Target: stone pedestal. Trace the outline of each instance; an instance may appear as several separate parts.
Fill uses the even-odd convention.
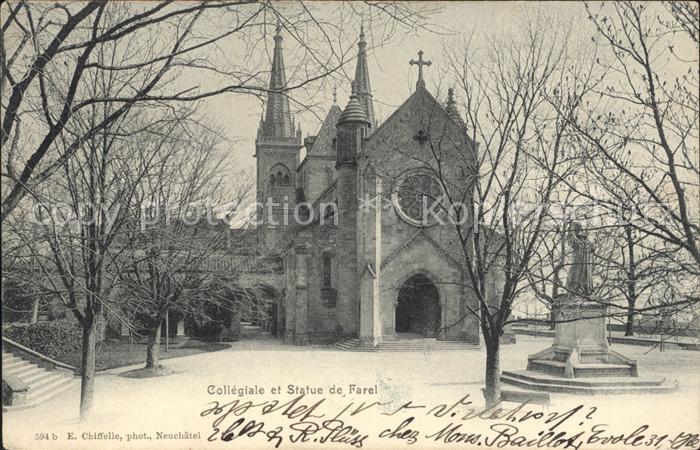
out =
[[[173,339],[173,343],[178,343],[186,341],[188,339],[185,333],[185,324],[184,319],[182,319],[177,321],[176,328],[176,333]]]
[[[670,385],[662,378],[639,378],[637,363],[610,349],[606,337],[606,306],[588,301],[586,294],[592,292],[592,245],[580,223],[569,222],[570,245],[574,251],[572,264],[567,277],[567,294],[556,299],[559,307],[556,316],[555,340],[552,346],[528,358],[527,371],[504,371],[501,376],[501,382],[532,390],[590,395],[604,394],[669,392],[677,387]]]
[[[574,298],[566,298],[561,303],[561,307],[557,314],[557,322],[554,342],[551,347],[528,357],[527,371],[503,371],[500,380],[504,383],[531,390],[584,395],[667,392],[674,390],[677,386],[667,384],[663,378],[653,377],[639,378],[636,362],[610,349],[606,337],[606,310],[604,306]]]
[[[638,375],[636,361],[631,360],[614,351],[610,350],[606,335],[606,309],[603,305],[571,299],[563,301],[557,315],[557,320],[554,343],[551,347],[528,358],[528,370],[542,371],[570,378],[585,376],[630,376],[634,377]]]
[[[120,320],[119,325],[120,331],[120,335],[119,337],[120,341],[125,341],[125,342],[130,340],[130,331],[126,325],[122,322]]]

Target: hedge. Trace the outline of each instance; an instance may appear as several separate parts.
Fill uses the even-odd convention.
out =
[[[52,321],[44,321],[31,324],[15,324],[3,326],[2,334],[9,339],[51,358],[55,358],[70,352],[80,349],[82,344],[82,330],[80,325],[76,320],[72,319],[60,319]]]
[[[221,337],[224,330],[224,325],[222,321],[208,320],[204,320],[199,322],[193,320],[189,325],[189,331],[191,336],[198,338],[204,341],[217,342],[221,340]]]

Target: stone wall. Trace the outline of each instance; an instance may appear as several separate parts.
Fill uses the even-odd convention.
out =
[[[330,342],[346,337],[358,337],[371,342],[374,338],[395,339],[395,309],[401,285],[413,275],[422,274],[432,281],[439,293],[441,310],[441,327],[439,339],[479,342],[478,320],[469,310],[478,311],[478,303],[468,287],[463,266],[463,257],[454,226],[450,223],[419,227],[409,224],[397,213],[392,201],[396,181],[405,171],[418,167],[432,167],[430,148],[426,147],[426,133],[439,138],[440,153],[447,159],[454,159],[445,169],[457,191],[465,192],[469,172],[473,167],[473,152],[464,130],[454,123],[426,91],[420,89],[359,147],[357,139],[361,134],[354,129],[339,137],[337,179],[333,198],[338,200],[338,226],[314,224],[299,231],[294,249],[285,256],[286,298],[285,336],[288,342],[296,344]],[[307,160],[300,169],[307,200],[314,200],[328,186],[325,172],[331,161],[321,158]],[[380,198],[381,212],[364,212],[357,196],[376,195]],[[332,281],[330,287],[323,284],[323,256],[332,258]],[[378,327],[370,326],[378,318]],[[357,164],[351,163],[357,155]]]
[[[443,329],[439,335],[439,339],[462,340],[477,343],[479,339],[478,319],[468,309],[478,310],[478,303],[467,287],[469,283],[464,279],[463,256],[454,225],[449,223],[418,227],[408,223],[399,214],[394,206],[393,197],[396,182],[406,171],[420,167],[436,167],[432,152],[435,145],[444,146],[440,151],[444,157],[454,156],[455,161],[446,165],[445,170],[454,172],[452,176],[458,177],[461,164],[469,165],[470,148],[462,129],[457,128],[451,120],[425,91],[419,91],[398,109],[367,141],[361,164],[383,180],[381,227],[381,315],[383,340],[395,338],[395,310],[399,287],[413,275],[420,273],[428,277],[439,290]],[[417,138],[422,130],[433,131],[433,143],[427,143]],[[363,175],[363,183],[368,183],[369,176]],[[461,185],[463,191],[468,187]]]
[[[335,156],[325,156],[309,155],[305,160],[299,170],[300,181],[299,186],[303,188],[307,202],[312,202],[318,199],[320,195],[324,192],[336,177],[335,164]]]

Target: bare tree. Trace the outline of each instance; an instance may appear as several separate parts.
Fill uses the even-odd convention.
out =
[[[452,91],[448,95],[446,110],[450,118],[439,112],[441,108],[426,95],[417,115],[421,128],[413,139],[419,144],[394,146],[388,154],[397,154],[432,175],[418,175],[414,181],[400,185],[409,203],[401,206],[410,209],[439,205],[455,259],[461,262],[464,289],[477,305],[465,304],[466,314],[476,318],[486,348],[485,397],[488,405],[494,405],[500,398],[500,346],[505,327],[514,321],[510,316],[516,299],[530,287],[527,282],[546,262],[549,234],[561,234],[563,220],[551,204],[554,200],[566,197],[562,180],[575,174],[581,165],[570,135],[569,118],[560,116],[559,111],[575,114],[583,96],[591,87],[590,65],[584,55],[577,60],[569,46],[569,36],[563,27],[541,14],[527,20],[517,33],[502,39],[490,38],[482,49],[469,39],[447,54],[451,72],[457,80],[463,104],[458,106]],[[389,166],[394,160],[374,163],[374,171],[390,179],[396,170]],[[457,323],[444,325],[447,329],[462,322],[463,316]]]
[[[266,92],[268,73],[258,67],[270,67],[265,37],[277,27],[282,27],[307,56],[298,63],[284,92],[298,91],[329,75],[339,74],[350,57],[353,40],[335,39],[330,36],[344,36],[356,15],[355,6],[339,5],[333,18],[319,18],[318,11],[303,4],[283,4],[231,1],[133,4],[96,2],[78,4],[9,2],[3,5],[1,56],[3,191],[1,218],[3,223],[28,194],[39,205],[50,259],[46,272],[55,270],[61,285],[56,291],[83,326],[81,417],[86,419],[93,404],[95,324],[105,308],[112,307],[109,295],[118,277],[123,245],[114,245],[129,222],[136,189],[164,159],[161,147],[177,137],[170,134],[194,113],[196,101],[212,96],[236,93],[260,95]],[[396,4],[366,3],[375,30],[388,37],[404,26],[422,26],[422,11]],[[225,42],[235,41],[236,59],[220,51]],[[35,259],[47,262],[46,255],[37,251]],[[206,78],[207,86],[196,82]],[[337,43],[349,42],[347,49]],[[44,181],[55,180],[49,187]]]
[[[52,267],[61,283],[63,301],[80,323],[83,328],[81,398],[81,418],[87,418],[93,405],[94,385],[96,326],[106,309],[113,307],[110,296],[119,272],[119,249],[114,245],[129,222],[128,210],[137,187],[158,161],[159,151],[165,141],[172,139],[172,131],[183,118],[166,109],[159,112],[142,111],[138,121],[121,119],[83,143],[73,156],[62,160],[61,173],[50,186],[45,185],[34,193],[37,203],[36,212],[43,228],[44,235],[50,251]],[[94,107],[90,114],[81,114],[81,123],[75,134],[93,127],[94,123],[110,113],[109,103]],[[99,91],[110,88],[101,84],[101,79],[94,79],[94,88]]]
[[[55,173],[88,141],[130,113],[136,105],[158,102],[190,102],[216,95],[238,93],[261,95],[266,91],[267,73],[258,67],[267,67],[266,37],[278,24],[292,35],[294,42],[306,55],[295,69],[285,92],[299,89],[327,76],[341,72],[351,53],[338,43],[352,41],[332,38],[342,35],[358,12],[355,5],[339,4],[333,18],[321,17],[317,9],[303,4],[279,4],[264,2],[219,0],[203,2],[116,3],[93,1],[86,3],[52,3],[13,1],[4,3],[0,47],[2,107],[3,190],[1,222],[16,208],[22,198]],[[374,30],[388,39],[402,27],[421,27],[428,9],[408,7],[400,3],[366,2],[364,7]],[[75,117],[101,103],[113,104],[110,113],[76,135]],[[96,75],[110,79],[113,89],[104,95],[93,95],[86,87]],[[237,58],[233,60],[220,49],[235,41]],[[103,48],[111,48],[117,57],[112,60],[102,58]],[[196,82],[205,79],[210,83],[204,87]]]
[[[227,192],[221,188],[224,164],[216,149],[222,144],[216,135],[200,129],[190,131],[194,135],[202,135],[201,139],[176,142],[173,148],[138,188],[132,210],[133,223],[141,223],[129,229],[126,233],[123,269],[120,273],[120,286],[126,300],[121,307],[124,322],[148,331],[146,369],[159,370],[159,351],[162,323],[168,313],[174,312],[181,316],[203,313],[207,310],[231,310],[231,302],[224,296],[206,286],[220,277],[208,260],[222,250],[226,250],[229,231],[227,217],[246,207],[245,200],[251,200],[252,179],[240,180],[237,192]],[[209,302],[214,308],[201,308],[201,302]],[[216,211],[226,200],[225,210]]]
[[[673,279],[683,271],[681,266],[675,262],[678,256],[679,249],[667,245],[654,238],[639,232],[630,223],[619,227],[605,228],[605,233],[597,233],[597,249],[594,253],[598,266],[609,269],[601,276],[609,287],[610,302],[614,303],[614,298],[621,297],[626,307],[624,319],[626,336],[634,336],[635,319],[639,308],[649,308],[662,303],[655,300],[652,295],[656,286]],[[612,317],[620,315],[616,308],[612,307],[609,313]]]
[[[559,220],[557,225],[548,233],[547,238],[542,240],[542,244],[537,250],[535,260],[540,263],[532,265],[528,277],[529,286],[535,297],[542,302],[549,311],[549,327],[553,330],[556,326],[560,294],[564,293],[563,287],[565,283],[567,264],[567,258],[570,252],[566,242],[566,238],[569,223],[565,220]],[[565,205],[569,204],[568,197],[559,205]]]
[[[668,1],[663,4],[673,18],[663,21],[669,28],[676,30],[681,30],[689,35],[688,36],[698,44],[700,40],[700,11],[697,3],[685,1]]]
[[[466,111],[465,129],[476,146],[475,152],[463,157],[475,159],[470,172],[471,182],[467,190],[457,190],[443,168],[451,163],[433,151],[433,161],[438,163],[437,174],[443,184],[447,211],[464,210],[464,205],[474,205],[473,221],[455,221],[455,227],[465,264],[468,285],[478,300],[479,309],[469,312],[478,316],[486,349],[485,395],[488,406],[500,399],[500,338],[510,318],[514,302],[528,286],[526,281],[543,263],[541,253],[549,234],[557,229],[556,212],[551,204],[562,189],[562,180],[575,174],[579,164],[570,135],[569,118],[579,109],[584,93],[591,89],[592,80],[585,55],[572,58],[568,35],[543,14],[528,21],[518,32],[517,39],[506,41],[493,40],[480,59],[474,52],[478,49],[468,41],[463,48],[452,53],[451,63],[464,95]]]
[[[664,5],[629,2],[585,6],[594,27],[593,44],[600,49],[595,66],[602,80],[587,98],[586,107],[570,120],[586,153],[587,189],[582,184],[568,183],[570,188],[609,211],[610,215],[624,220],[636,232],[662,241],[687,253],[691,262],[685,269],[697,275],[700,262],[698,213],[700,178],[698,162],[698,122],[699,118],[698,79],[698,24],[697,5],[676,3]]]

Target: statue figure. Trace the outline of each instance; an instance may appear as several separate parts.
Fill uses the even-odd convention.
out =
[[[574,252],[573,260],[567,281],[567,290],[571,293],[577,293],[583,295],[589,295],[592,289],[591,264],[591,243],[588,241],[587,236],[580,223],[571,221],[569,236],[569,241]]]

